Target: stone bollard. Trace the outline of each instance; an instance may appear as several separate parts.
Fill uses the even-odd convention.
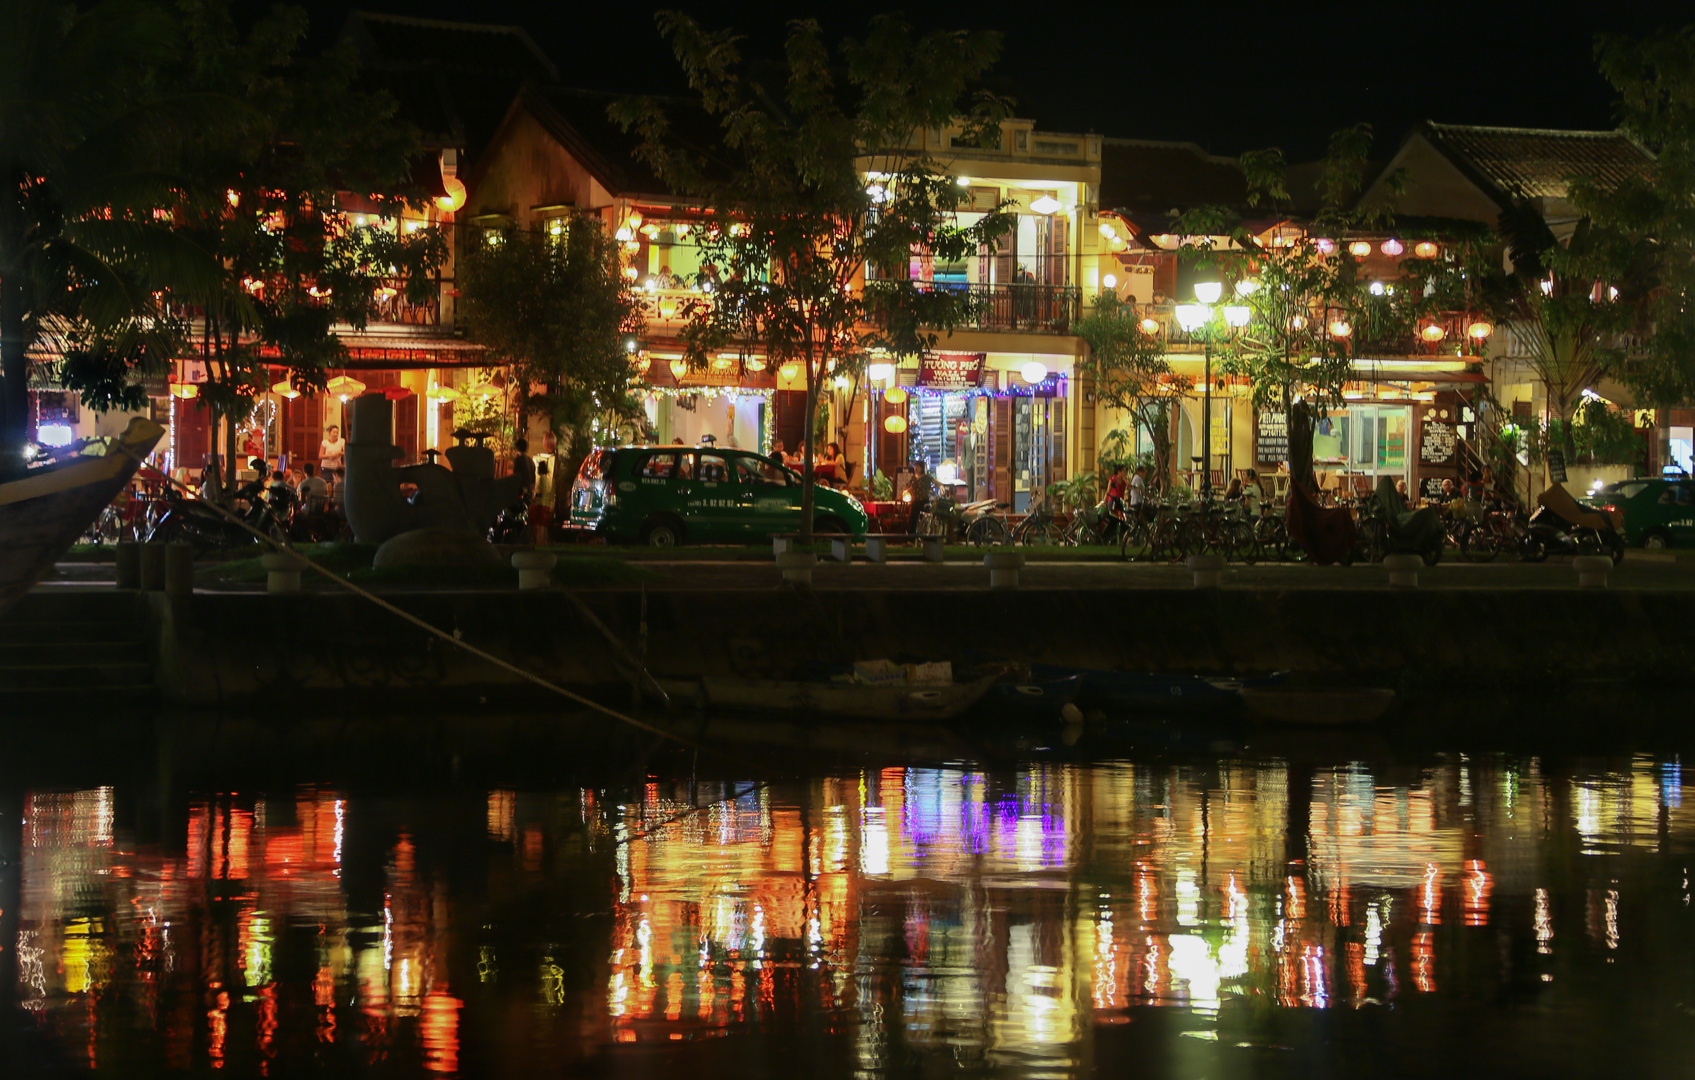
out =
[[[812,574],[818,558],[811,552],[799,552],[789,551],[776,556],[776,563],[782,574],[782,583],[787,586],[802,587],[810,587],[812,580]]]
[[[1219,588],[1222,574],[1226,564],[1223,556],[1209,553],[1188,556],[1185,560],[1185,564],[1192,573],[1194,588]]]
[[[164,590],[166,573],[166,544],[162,542],[148,542],[141,545],[140,562],[139,587],[144,591],[157,592]]]
[[[1608,575],[1615,565],[1609,556],[1578,556],[1573,559],[1573,568],[1578,572],[1578,588],[1599,588],[1603,589],[1608,587]]]
[[[772,543],[774,556],[779,558],[783,555],[792,551],[794,543],[794,538],[786,536],[772,536]]]
[[[272,593],[295,593],[301,591],[301,579],[303,562],[299,556],[286,552],[264,554],[261,559],[263,568],[267,571],[267,592]]]
[[[164,545],[164,576],[163,589],[167,595],[179,597],[191,596],[194,590],[194,554],[192,546],[186,543],[169,543]]]
[[[921,538],[921,542],[925,561],[935,563],[940,563],[944,562],[943,537],[926,535]]]
[[[1420,555],[1400,553],[1386,555],[1383,560],[1383,565],[1388,574],[1389,584],[1393,587],[1418,588],[1418,572],[1423,565],[1423,559]]]
[[[511,565],[519,571],[519,589],[537,589],[547,587],[552,581],[552,571],[557,562],[557,556],[550,552],[529,549],[514,552],[511,557]]]
[[[138,589],[141,585],[141,545],[134,542],[118,542],[115,553],[116,587],[120,589]]]
[[[1019,551],[1000,550],[987,552],[984,557],[984,564],[990,573],[990,588],[1018,588],[1020,570],[1025,561],[1024,553]]]

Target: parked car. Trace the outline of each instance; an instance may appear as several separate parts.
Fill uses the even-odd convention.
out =
[[[1695,480],[1686,479],[1634,478],[1609,485],[1585,500],[1598,508],[1622,514],[1624,539],[1631,545],[1654,549],[1695,546]]]
[[[800,532],[803,482],[799,475],[773,459],[735,449],[641,446],[595,450],[582,464],[570,493],[569,520],[572,530],[587,530],[614,541],[635,541],[663,548],[687,542],[756,542],[774,533]],[[820,484],[814,486],[814,532],[865,535],[870,519],[858,499]]]

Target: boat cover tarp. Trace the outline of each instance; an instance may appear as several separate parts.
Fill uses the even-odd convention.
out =
[[[1343,507],[1325,507],[1320,505],[1298,484],[1290,484],[1286,520],[1290,539],[1305,551],[1314,562],[1321,564],[1336,563],[1352,551],[1356,541],[1356,526],[1349,510]]]
[[[1432,546],[1441,544],[1444,530],[1439,510],[1433,506],[1410,511],[1395,486],[1395,481],[1390,476],[1380,476],[1373,496],[1379,514],[1385,523],[1389,550],[1393,552],[1423,552]]]

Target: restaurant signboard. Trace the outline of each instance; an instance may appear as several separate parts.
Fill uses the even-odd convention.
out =
[[[921,357],[917,385],[939,389],[962,389],[977,388],[982,385],[986,358],[986,353],[962,354],[941,353]]]

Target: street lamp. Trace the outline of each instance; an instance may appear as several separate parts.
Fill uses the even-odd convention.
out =
[[[1183,332],[1202,338],[1204,353],[1204,366],[1201,494],[1209,497],[1212,491],[1211,476],[1211,350],[1216,330],[1213,325],[1215,306],[1223,295],[1223,284],[1217,281],[1204,281],[1195,283],[1194,290],[1199,303],[1176,305],[1175,317]],[[1251,317],[1251,308],[1242,304],[1228,304],[1219,309],[1229,332],[1246,328]]]

